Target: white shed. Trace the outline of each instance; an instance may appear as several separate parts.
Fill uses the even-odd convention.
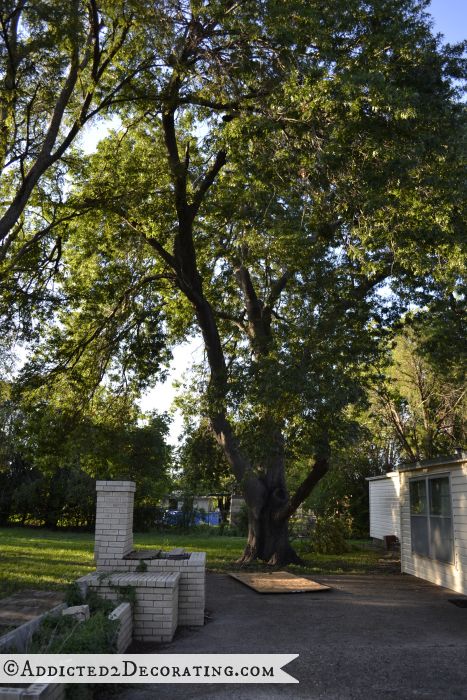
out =
[[[403,466],[399,469],[400,481],[401,536],[401,571],[405,572],[461,593],[467,595],[467,453],[459,450],[455,456],[420,462]]]
[[[395,536],[400,539],[400,518],[399,489],[399,476],[398,472],[389,472],[388,474],[380,476],[368,478],[369,484],[370,537],[380,540],[383,540],[385,536]]]

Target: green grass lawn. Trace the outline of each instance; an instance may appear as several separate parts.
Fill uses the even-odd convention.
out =
[[[94,569],[93,552],[94,534],[86,533],[54,532],[40,529],[14,528],[0,528],[0,597],[19,590],[29,588],[58,589]],[[152,532],[134,535],[135,545],[139,548],[162,549],[166,550],[176,547],[184,547],[189,551],[207,551],[207,568],[212,571],[225,571],[239,569],[235,562],[243,550],[244,537],[211,536],[203,534],[173,534]],[[367,542],[352,542],[352,551],[343,555],[323,555],[306,553],[304,543],[300,542],[296,546],[297,550],[306,561],[306,565],[288,567],[292,572],[314,574],[364,573],[388,570],[379,563],[381,551],[369,548]],[[258,564],[255,568],[260,569],[265,567]]]

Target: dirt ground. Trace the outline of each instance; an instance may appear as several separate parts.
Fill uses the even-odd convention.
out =
[[[0,600],[0,635],[23,624],[52,609],[63,602],[65,595],[60,591],[47,591],[32,589],[28,589],[13,594]]]
[[[122,700],[234,698],[253,700],[257,698],[364,699],[368,700],[417,698],[440,700],[467,698],[467,609],[454,606],[449,600],[460,596],[448,590],[406,575],[320,576],[315,580],[332,586],[328,592],[278,595],[261,595],[225,575],[209,574],[207,578],[207,624],[202,628],[180,628],[171,644],[136,647],[134,652],[179,654],[198,653],[277,653],[300,654],[285,670],[300,681],[298,685],[216,685],[212,684],[121,686],[112,695]],[[101,700],[111,697],[102,685],[96,696]]]

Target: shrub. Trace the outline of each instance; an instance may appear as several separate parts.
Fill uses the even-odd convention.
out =
[[[153,505],[147,504],[135,505],[134,514],[134,530],[137,532],[146,532],[152,529],[160,516],[160,509]]]
[[[82,592],[79,586],[75,581],[67,586],[65,594],[65,601],[68,606],[74,606],[83,604],[84,600]]]
[[[347,552],[351,549],[345,539],[348,533],[347,523],[336,515],[332,516],[323,516],[317,517],[312,531],[310,537],[310,551],[322,554],[339,554]]]
[[[114,601],[107,600],[99,596],[97,592],[89,589],[84,597],[79,586],[75,581],[67,586],[65,597],[65,601],[68,606],[75,606],[85,604],[89,606],[91,616],[98,611],[108,614],[114,609],[116,605]]]
[[[65,639],[57,651],[50,650],[50,653],[80,653],[91,654],[114,653],[117,651],[116,644],[119,625],[119,620],[109,620],[108,613],[102,611],[98,611],[91,616],[89,620],[79,624],[74,630],[72,634]]]
[[[100,610],[91,616],[88,620],[81,622],[70,616],[56,616],[52,615],[46,616],[32,638],[28,653],[82,653],[91,654],[112,653],[116,652],[116,643],[119,624],[118,620],[109,620],[107,612]]]
[[[239,529],[236,525],[231,525],[227,523],[222,523],[219,527],[219,535],[235,537],[242,536],[242,534]]]
[[[238,512],[235,517],[233,525],[235,528],[239,536],[247,536],[248,532],[248,510],[246,504],[243,504]]]

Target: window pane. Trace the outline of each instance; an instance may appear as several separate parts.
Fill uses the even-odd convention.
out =
[[[426,484],[425,480],[416,480],[414,481],[410,481],[410,509],[412,515],[421,515],[427,513],[426,490]]]
[[[450,498],[449,477],[440,477],[440,478],[429,479],[430,503],[430,514],[436,516],[440,516],[451,517],[451,512]]]
[[[452,526],[452,522],[450,518],[442,517],[436,517],[430,516],[430,523],[431,545],[431,558],[446,562],[453,562],[453,547]]]
[[[429,556],[428,522],[428,518],[425,516],[418,516],[416,515],[411,517],[411,541],[412,551],[423,556]]]

